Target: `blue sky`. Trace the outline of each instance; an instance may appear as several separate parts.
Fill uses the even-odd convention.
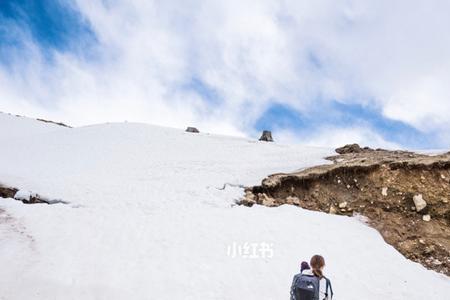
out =
[[[257,3],[242,1],[217,2],[197,1],[188,4],[173,0],[162,3],[135,0],[129,1],[68,0],[64,1],[0,0],[0,111],[55,119],[78,125],[110,121],[138,121],[173,127],[198,126],[202,131],[256,137],[262,129],[272,130],[279,141],[329,146],[352,142],[378,147],[395,147],[431,149],[450,147],[450,138],[448,70],[450,46],[450,40],[439,36],[449,21],[440,13],[448,5],[431,2],[432,9],[410,5],[406,14],[401,13],[409,2],[403,1],[393,5],[386,1],[344,1],[342,7],[334,7],[332,1],[268,1]],[[417,16],[425,22],[417,26]]]
[[[405,123],[383,117],[381,112],[370,106],[364,106],[357,104],[344,104],[337,102],[330,102],[311,112],[303,113],[296,111],[288,106],[278,104],[274,104],[267,109],[257,121],[255,125],[258,130],[268,129],[273,130],[289,128],[297,134],[300,139],[307,136],[317,128],[326,127],[343,127],[348,126],[369,128],[386,140],[415,149],[421,149],[426,145],[431,148],[440,148],[439,144],[435,143],[433,134],[426,134]]]
[[[88,37],[94,39],[95,35],[79,13],[68,5],[61,4],[64,2],[48,0],[32,1],[34,0],[1,0],[0,19],[3,25],[10,23],[20,27],[29,32],[34,42],[38,45],[43,48],[43,53],[47,53],[52,49],[63,51],[73,50],[76,46],[77,41],[84,40]],[[7,27],[1,31],[2,42],[2,46],[7,45],[12,43],[20,45],[21,40],[11,32],[7,32]]]

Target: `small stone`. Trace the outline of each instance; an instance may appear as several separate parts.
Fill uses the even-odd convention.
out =
[[[300,205],[300,199],[298,197],[294,196],[288,196],[286,199],[286,203],[289,204]]]
[[[337,182],[339,185],[341,182],[340,178]]]
[[[388,188],[387,187],[383,187],[382,190],[382,194],[383,196],[387,196],[388,195],[387,190],[388,192]]]
[[[436,249],[437,248],[433,246],[435,245],[431,245],[427,247],[426,247],[424,251],[426,255],[427,253],[428,255],[433,253]],[[434,257],[432,256],[428,258],[428,261],[430,261],[434,260]]]
[[[423,221],[428,222],[431,220],[431,216],[427,214],[428,215],[423,215],[422,218]]]
[[[275,199],[270,197],[264,193],[260,193],[259,195],[258,193],[258,197],[263,205],[271,207],[274,206],[276,206]]]
[[[423,198],[422,194],[418,194],[418,195],[413,196],[413,199],[417,212],[419,212],[424,209],[427,205],[426,201]]]
[[[445,198],[443,199],[442,200],[443,203],[448,203],[449,201],[449,200]]]
[[[336,208],[333,206],[335,205],[331,205],[329,209],[329,213],[332,214],[336,214],[337,212]]]
[[[256,205],[256,202],[254,198],[245,198],[243,199],[242,199],[240,203],[245,206],[249,206],[250,207],[254,205],[255,203]]]
[[[425,241],[423,239],[419,239],[419,243],[425,245]]]
[[[414,211],[416,210],[415,206],[411,206],[411,210]]]
[[[241,204],[246,206],[250,206],[250,207],[257,203],[255,195],[250,191],[246,191],[245,194],[244,198],[241,200]]]
[[[351,186],[349,185],[345,186],[348,188],[346,189],[350,189]]]
[[[433,253],[434,249],[432,246],[431,247],[427,247],[424,249],[424,253],[428,255],[432,253]],[[429,262],[431,261],[435,258],[431,257],[428,259],[426,260]]]
[[[433,262],[434,265],[439,266],[443,264],[440,260],[437,259],[436,258]]]
[[[359,181],[356,179],[354,179],[354,182],[357,183]]]
[[[342,209],[347,207],[347,202],[345,201],[340,203],[339,204],[339,208],[341,208]]]
[[[445,175],[441,174],[440,176],[442,179],[446,179]]]

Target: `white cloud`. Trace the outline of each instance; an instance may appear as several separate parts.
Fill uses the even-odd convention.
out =
[[[275,132],[274,137],[276,141],[284,144],[299,143],[311,146],[318,146],[332,148],[336,148],[348,144],[357,143],[363,146],[368,146],[374,148],[397,149],[402,148],[401,145],[385,140],[384,138],[367,128],[361,127],[356,128],[354,127],[320,127],[313,134],[305,137],[300,137],[292,131],[288,130],[280,130]]]
[[[25,47],[11,59],[14,69],[0,68],[0,110],[61,120],[77,125],[109,121],[133,120],[177,127],[195,125],[206,131],[241,135],[251,132],[253,123],[274,99],[306,112],[320,101],[333,100],[376,105],[387,117],[405,122],[423,131],[437,132],[440,137],[450,130],[450,53],[450,37],[445,34],[450,25],[450,3],[445,1],[340,1],[277,1],[273,0],[253,1],[238,0],[220,1],[76,0],[73,4],[90,24],[99,41],[94,50],[94,60],[71,53],[56,53],[54,61],[49,64],[25,32],[21,32]],[[372,140],[383,146],[391,142],[372,138],[378,136],[368,129],[356,128],[345,134],[331,130],[312,134],[324,137],[314,142],[333,140]],[[213,104],[204,96],[186,88],[193,78],[200,79],[221,99]]]

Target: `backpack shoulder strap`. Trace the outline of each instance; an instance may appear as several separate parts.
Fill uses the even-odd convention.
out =
[[[332,287],[331,282],[328,278],[324,277],[326,281],[326,296],[328,296],[328,291],[330,291],[330,295],[331,297],[330,299],[334,298],[333,297],[333,291]]]

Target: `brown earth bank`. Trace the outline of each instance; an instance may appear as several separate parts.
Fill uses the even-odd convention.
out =
[[[291,173],[272,174],[263,180],[261,185],[247,188],[240,204],[250,206],[257,204],[273,207],[285,204],[289,204],[312,210],[341,215],[352,216],[356,214],[364,216],[368,219],[368,223],[379,231],[387,243],[393,246],[406,257],[431,269],[450,276],[450,152],[441,155],[431,156],[404,151],[391,151],[380,149],[360,148],[356,143],[335,150],[341,154],[326,158],[333,163],[318,166]]]
[[[0,184],[0,198],[14,198],[14,196],[18,190],[19,189],[4,186]]]

